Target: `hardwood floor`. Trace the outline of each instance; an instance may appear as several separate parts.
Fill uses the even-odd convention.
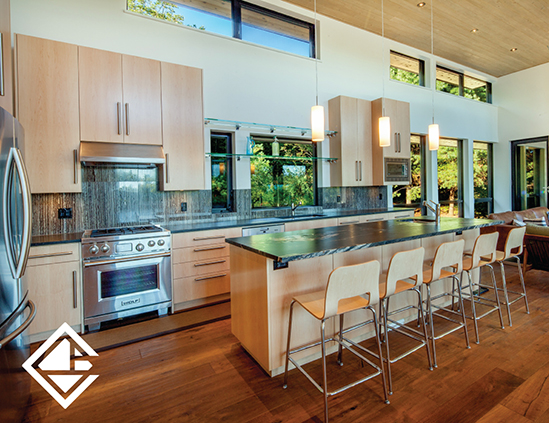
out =
[[[32,403],[27,412],[26,422],[220,422],[321,422],[323,418],[323,396],[297,371],[290,372],[288,389],[282,389],[282,377],[269,378],[242,348],[230,330],[230,320],[224,320],[187,330],[100,352],[98,357],[92,357],[93,372],[100,377],[65,411],[34,380],[32,386]],[[437,342],[438,369],[428,371],[425,350],[419,350],[392,366],[394,391],[390,405],[383,404],[381,380],[376,378],[329,399],[330,422],[401,422],[406,423],[449,422],[482,422],[549,423],[549,272],[533,270],[525,274],[531,314],[527,316],[522,301],[513,305],[513,327],[508,327],[504,310],[505,330],[500,329],[497,312],[479,321],[480,345],[475,344],[473,328],[470,321],[471,350],[466,349],[462,332],[458,331]],[[346,354],[344,367],[336,366],[334,356],[329,357],[329,384],[344,383],[366,369]],[[518,286],[516,270],[510,266],[506,268],[510,286]],[[315,362],[306,367],[317,376],[321,373],[320,362]],[[399,349],[405,342],[396,337],[391,339],[391,348]]]

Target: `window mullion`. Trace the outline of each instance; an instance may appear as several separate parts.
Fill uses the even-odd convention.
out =
[[[233,33],[233,37],[238,39],[242,39],[242,28],[241,5],[241,0],[232,0],[232,11]]]

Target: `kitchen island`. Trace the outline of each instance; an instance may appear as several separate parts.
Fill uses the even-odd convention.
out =
[[[393,253],[424,246],[426,260],[432,259],[439,244],[461,238],[466,240],[466,250],[472,248],[481,227],[494,225],[502,222],[482,219],[442,218],[439,225],[428,219],[406,219],[359,224],[227,239],[230,245],[231,276],[231,309],[232,331],[244,347],[269,375],[274,376],[283,372],[286,346],[289,307],[293,296],[325,289],[329,273],[337,267],[375,260],[380,261],[382,271],[386,270]],[[297,307],[293,322],[297,329],[292,348],[319,340],[319,331],[317,322]],[[346,320],[346,327],[371,318],[369,312],[359,310],[349,314]],[[320,357],[320,348],[304,351],[297,358],[304,363]],[[350,336],[359,341],[369,338],[374,329],[367,325]],[[403,294],[393,300],[391,308],[400,307],[415,298]],[[336,331],[336,324],[333,318],[326,326],[327,337]],[[451,281],[432,290],[434,294],[451,288]],[[401,320],[410,320],[416,316],[410,311],[408,315],[403,314]]]

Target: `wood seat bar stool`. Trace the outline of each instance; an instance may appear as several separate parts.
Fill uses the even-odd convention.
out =
[[[503,319],[501,311],[498,292],[492,263],[496,261],[496,249],[499,232],[493,232],[480,235],[476,238],[472,253],[467,255],[463,260],[463,272],[467,274],[468,278],[468,286],[462,287],[462,280],[460,280],[460,291],[464,292],[466,298],[470,301],[472,315],[467,317],[473,320],[477,345],[479,341],[478,320],[486,316],[495,311],[498,312],[502,330],[504,328]],[[473,283],[471,272],[476,269],[480,269],[486,266],[490,271],[492,282],[491,286],[482,284],[479,277],[479,283]],[[485,298],[480,295],[480,288],[494,289],[495,299]],[[491,308],[478,316],[476,309],[476,304],[480,304]],[[474,290],[475,286],[478,287],[478,292]]]
[[[432,297],[431,287],[435,282],[450,278],[453,280],[453,284],[460,283],[457,275],[462,274],[462,266],[464,245],[465,241],[462,239],[455,241],[442,243],[437,249],[431,267],[423,272],[423,284],[427,289],[427,296],[426,300],[430,329],[430,338],[432,342],[431,349],[433,357],[433,366],[437,368],[436,348],[435,341],[462,328],[463,328],[466,343],[466,347],[470,349],[469,339],[462,297],[460,289],[449,292],[444,292]],[[449,296],[458,299],[460,312],[447,308],[434,305],[432,301]],[[437,317],[454,323],[457,325],[446,331],[437,335],[435,333],[433,317]],[[455,320],[441,312],[453,314],[461,317],[461,321]],[[433,313],[433,308],[440,312],[440,313]]]
[[[338,267],[330,273],[325,291],[319,291],[294,297],[290,306],[288,334],[284,380],[283,388],[287,387],[289,362],[291,362],[324,396],[324,408],[325,422],[328,422],[328,397],[339,393],[379,375],[382,377],[385,403],[389,403],[383,362],[378,366],[354,349],[358,344],[346,338],[343,333],[343,317],[345,313],[361,309],[367,309],[372,312],[377,344],[380,358],[382,357],[377,315],[374,308],[379,302],[379,285],[380,263],[376,260],[360,264]],[[333,391],[328,391],[326,364],[326,342],[337,342],[339,347],[338,362],[342,366],[341,349],[345,348],[373,368],[374,372]],[[292,325],[295,304],[300,306],[312,316],[320,322],[320,329],[321,341],[292,350],[290,350]],[[323,373],[322,387],[312,378],[291,355],[319,345],[321,346]],[[336,316],[340,316],[339,333],[328,339],[325,336],[325,324],[327,320]]]
[[[525,303],[526,313],[529,314],[529,307],[526,293],[523,273],[520,258],[523,251],[524,239],[526,227],[517,227],[510,230],[505,238],[504,251],[496,251],[496,261],[500,266],[503,288],[498,288],[498,290],[502,290],[504,294],[504,300],[500,301],[506,305],[506,307],[508,316],[509,326],[512,326],[510,305],[518,301],[523,298]],[[505,273],[504,268],[504,260],[515,260],[517,263],[522,290],[522,292],[511,291],[507,290]],[[510,301],[509,300],[508,292],[518,295],[518,297]]]
[[[421,348],[426,347],[429,369],[433,371],[429,341],[422,304],[423,300],[420,288],[423,281],[423,263],[425,251],[423,247],[395,253],[391,258],[385,279],[380,285],[380,317],[384,327],[384,340],[386,352],[387,374],[390,395],[393,391],[392,382],[391,364],[396,362]],[[418,341],[418,344],[396,357],[391,358],[389,344],[389,323],[391,323],[390,329],[396,332]],[[420,315],[421,332],[390,318],[411,309],[417,309]],[[390,298],[404,292],[411,292],[415,292],[418,297],[417,306],[413,304],[389,311]]]

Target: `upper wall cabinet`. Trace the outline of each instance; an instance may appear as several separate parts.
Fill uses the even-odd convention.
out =
[[[27,167],[32,193],[58,193],[81,192],[80,167],[77,153],[79,145],[78,86],[78,46],[18,34],[16,38],[17,60],[17,117],[25,131],[25,142],[21,147]]]
[[[410,103],[385,98],[384,101],[380,98],[372,101],[372,153],[373,185],[391,185],[406,184],[409,182],[389,182],[385,180],[385,173],[384,169],[385,158],[396,158],[404,160],[410,160]],[[390,147],[379,147],[379,132],[378,121],[383,112],[383,101],[385,109],[385,116],[390,117],[391,131]]]
[[[202,69],[161,62],[162,86],[162,105],[163,117],[162,121],[163,135],[163,145],[166,158],[166,163],[161,172],[161,189],[165,191],[205,189],[205,160],[202,85]]]
[[[330,139],[330,157],[336,157],[340,159],[330,167],[331,186],[372,186],[372,167],[371,163],[372,151],[371,105],[370,101],[343,96],[339,96],[329,101],[329,128],[337,132],[335,136]]]
[[[84,47],[79,47],[79,81],[80,103],[80,137],[81,141],[121,142],[136,144],[162,144],[162,123],[160,62],[153,60]]]
[[[11,50],[10,7],[10,0],[0,0],[0,106],[13,114],[13,88]]]

